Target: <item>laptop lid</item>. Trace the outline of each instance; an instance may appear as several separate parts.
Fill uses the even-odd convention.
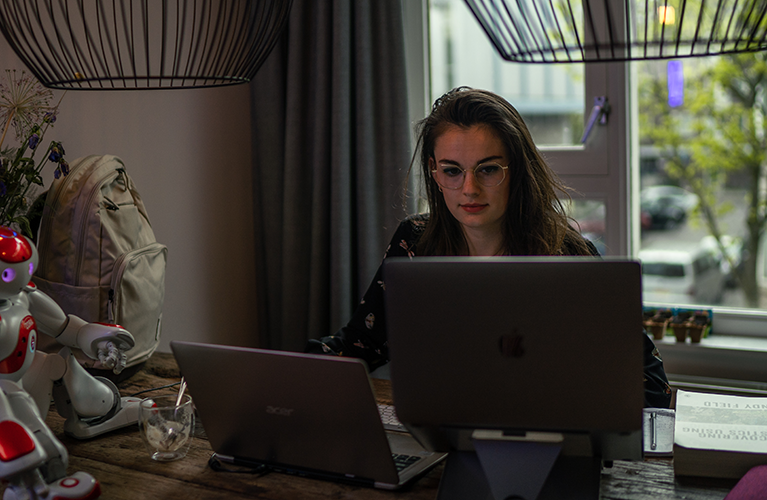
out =
[[[188,342],[172,341],[171,347],[194,401],[211,446],[218,456],[243,464],[264,464],[275,470],[390,489],[397,488],[441,459],[441,454],[426,452],[409,434],[385,432],[365,365],[362,361],[354,359]],[[398,473],[391,453],[404,453],[418,456],[419,460],[411,469]]]
[[[622,450],[614,453],[640,459],[643,398],[643,347],[640,264],[634,261],[585,258],[473,258],[431,257],[427,258],[391,258],[384,261],[383,274],[393,396],[399,419],[430,449],[452,449],[461,438],[449,430],[491,429],[585,433],[595,436],[630,436]],[[610,443],[594,453],[611,454]]]

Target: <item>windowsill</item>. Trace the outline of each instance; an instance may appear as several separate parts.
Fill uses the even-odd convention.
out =
[[[662,341],[655,340],[655,342],[659,349],[665,350],[668,348],[660,346],[672,345],[677,346],[689,346],[692,348],[731,349],[741,350],[760,351],[767,352],[767,337],[750,337],[730,335],[718,335],[714,334],[702,339],[699,344],[694,344],[690,342],[689,337],[685,343],[677,342],[673,335],[667,334]]]
[[[707,391],[745,393],[767,395],[767,311],[748,309],[702,306],[701,309],[708,309],[712,311],[712,333],[694,345],[689,338],[684,343],[678,342],[671,331],[667,331],[663,340],[654,340],[663,358],[665,370],[673,387]],[[698,309],[698,306],[645,303],[645,307]]]
[[[673,335],[667,334],[664,339],[655,341],[664,362],[664,367],[672,387],[692,390],[721,392],[767,396],[767,338],[712,334],[694,345],[688,338],[685,343],[677,342]]]
[[[644,308],[672,309],[676,308],[693,309],[706,309],[712,311],[712,332],[717,335],[728,336],[732,335],[738,337],[755,337],[767,340],[767,311],[762,310],[712,306],[679,305],[644,302]]]

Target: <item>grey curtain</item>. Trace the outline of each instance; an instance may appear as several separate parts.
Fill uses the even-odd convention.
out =
[[[259,347],[302,351],[307,339],[328,335],[347,322],[373,276],[396,225],[404,214],[401,195],[410,158],[410,127],[408,122],[402,13],[400,0],[294,0],[289,23],[283,38],[252,83],[254,209],[257,261]]]

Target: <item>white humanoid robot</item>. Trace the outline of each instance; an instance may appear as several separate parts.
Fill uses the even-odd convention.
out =
[[[68,498],[93,499],[100,495],[100,483],[87,473],[81,471],[67,477],[68,453],[45,422],[51,399],[55,401],[58,411],[65,419],[65,433],[81,438],[90,437],[137,422],[139,398],[121,398],[115,385],[107,379],[90,375],[77,361],[68,347],[76,347],[119,373],[124,367],[126,356],[124,352],[134,346],[133,336],[120,326],[86,322],[76,316],[66,315],[52,299],[38,290],[30,281],[38,262],[37,250],[29,240],[6,227],[0,226],[0,478],[7,485],[3,500]],[[54,337],[63,347],[57,355],[35,351],[39,332]]]

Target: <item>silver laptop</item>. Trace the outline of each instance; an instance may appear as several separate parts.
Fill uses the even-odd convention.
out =
[[[171,347],[188,387],[211,445],[218,458],[225,462],[250,466],[264,465],[271,470],[394,490],[416,478],[444,458],[444,454],[427,451],[408,433],[385,431],[364,362],[356,359],[178,341],[171,341]]]
[[[638,261],[585,258],[437,258],[389,258],[383,262],[383,278],[386,288],[386,318],[394,401],[399,419],[428,449],[446,451],[467,447],[474,429],[501,430],[506,433],[527,432],[555,432],[590,437],[593,454],[609,459],[642,459],[643,361],[641,273]]]

